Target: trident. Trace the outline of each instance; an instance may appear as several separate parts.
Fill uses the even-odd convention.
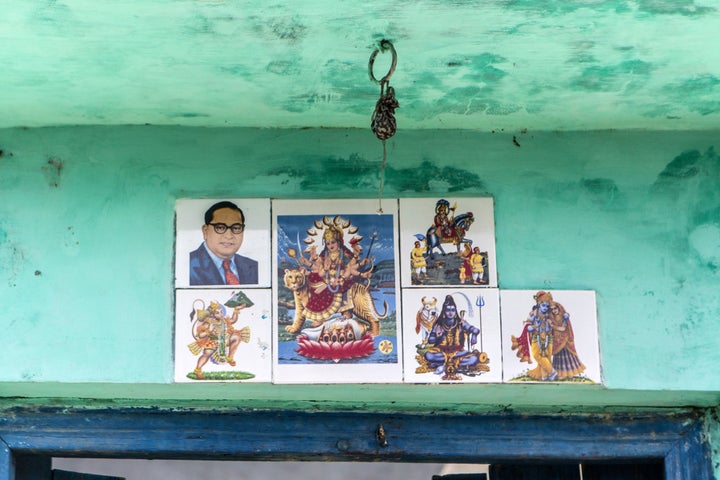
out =
[[[372,249],[374,243],[378,238],[379,236],[377,231],[373,231],[371,235],[371,241],[365,256],[366,259],[369,258],[370,253]]]
[[[479,295],[478,295],[475,303],[477,307],[478,305],[479,322],[480,330],[480,337],[481,351],[484,351],[483,346],[483,336],[482,313],[482,308],[485,304],[485,300],[483,296]]]

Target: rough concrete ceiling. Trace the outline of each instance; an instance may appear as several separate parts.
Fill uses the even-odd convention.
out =
[[[324,127],[366,127],[380,90],[367,76],[368,58],[383,37],[393,41],[398,53],[398,67],[391,81],[401,106],[397,113],[399,128],[431,128],[576,130],[619,128],[668,129],[708,129],[720,126],[720,2],[716,0],[368,0],[362,1],[292,0],[117,0],[111,3],[94,0],[0,0],[0,127],[81,124],[175,124],[197,126]],[[380,54],[374,70],[380,77],[388,67],[390,54]]]

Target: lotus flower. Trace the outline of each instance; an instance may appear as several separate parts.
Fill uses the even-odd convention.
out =
[[[337,341],[331,342],[327,342],[320,340],[311,340],[305,335],[298,336],[298,347],[296,351],[301,355],[311,358],[327,360],[332,360],[337,363],[341,360],[368,356],[375,351],[373,335],[365,334],[362,338],[341,343]]]

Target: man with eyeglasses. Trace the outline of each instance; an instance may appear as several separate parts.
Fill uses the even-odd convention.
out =
[[[211,206],[205,213],[205,223],[202,227],[204,241],[199,248],[190,253],[189,267],[190,275],[190,285],[225,285],[258,284],[258,261],[236,254],[242,245],[245,226],[245,218],[241,209],[233,203],[228,201],[222,201]]]

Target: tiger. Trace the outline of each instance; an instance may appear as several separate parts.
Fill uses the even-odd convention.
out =
[[[283,278],[285,286],[293,292],[295,307],[295,314],[293,324],[285,327],[288,333],[297,333],[304,325],[306,318],[314,321],[313,327],[320,325],[332,315],[337,313],[342,303],[342,293],[337,292],[338,299],[320,315],[306,310],[306,306],[309,299],[309,295],[305,272],[299,269],[286,269]],[[382,316],[376,309],[367,285],[355,283],[346,292],[348,303],[352,305],[353,314],[361,321],[367,323],[370,327],[370,332],[374,337],[380,334],[380,319],[386,318],[388,313],[388,303],[384,302],[384,312]]]

